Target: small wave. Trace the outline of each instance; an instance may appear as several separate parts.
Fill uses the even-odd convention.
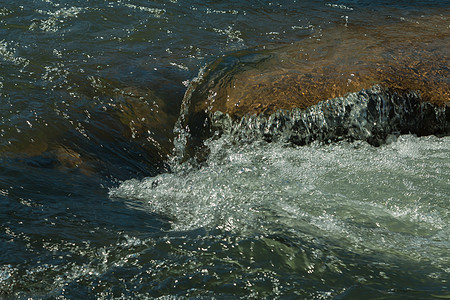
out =
[[[51,11],[37,10],[38,13],[49,16],[49,18],[40,21],[34,20],[33,21],[29,28],[31,30],[35,30],[37,27],[43,31],[50,32],[57,32],[60,28],[63,20],[73,18],[77,18],[79,14],[87,10],[87,9],[79,7],[70,7],[68,8],[62,8],[57,10],[53,12]]]
[[[30,62],[29,60],[22,57],[17,56],[16,53],[15,48],[10,46],[5,40],[0,40],[0,58],[1,58],[14,64],[22,67],[25,68]]]

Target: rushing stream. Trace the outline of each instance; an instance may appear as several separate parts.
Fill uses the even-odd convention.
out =
[[[435,28],[449,28],[450,3],[446,1],[240,1],[122,0],[118,1],[38,0],[18,1],[0,0],[0,299],[145,299],[150,298],[241,299],[446,299],[450,297],[450,138],[448,134],[448,104],[437,109],[426,104],[406,106],[404,110],[375,107],[382,123],[368,122],[364,106],[354,102],[345,110],[352,96],[341,98],[346,127],[333,126],[319,118],[326,103],[302,111],[278,112],[270,128],[261,117],[247,116],[240,123],[216,112],[213,126],[221,126],[221,132],[197,137],[203,146],[188,148],[186,143],[191,137],[181,126],[195,78],[210,66],[224,66],[228,58],[255,57],[269,52],[271,59],[257,71],[264,75],[264,66],[274,66],[305,41],[305,51],[319,52],[339,46],[339,53],[324,58],[332,63],[358,42],[329,38],[335,34],[347,38],[355,29],[372,33],[366,50],[387,45],[379,40],[377,30],[389,31],[394,40],[403,40],[400,28],[411,27],[407,42]],[[433,74],[440,99],[448,95],[449,73],[447,47],[450,35],[443,30],[424,42],[426,54],[437,62]],[[318,56],[304,67],[321,74],[323,57]],[[426,69],[427,62],[420,57],[408,69],[414,73]],[[304,135],[286,136],[301,120]],[[352,57],[368,58],[356,47]],[[394,61],[387,50],[387,61]]]
[[[368,293],[378,297],[389,294],[421,298],[447,285],[450,258],[448,200],[450,196],[448,171],[450,167],[450,138],[401,136],[397,141],[377,149],[364,142],[340,143],[324,146],[315,144],[296,148],[277,143],[256,143],[234,146],[224,137],[209,144],[212,150],[208,159],[208,165],[198,170],[188,168],[172,174],[164,174],[151,178],[127,181],[111,191],[112,196],[138,200],[149,211],[166,215],[173,231],[198,235],[191,244],[175,239],[174,255],[189,258],[196,267],[186,274],[184,267],[171,278],[174,290],[179,288],[177,283],[192,276],[200,277],[202,288],[211,289],[216,286],[224,295],[231,293],[265,296],[276,295],[311,298],[341,294],[359,298]],[[223,279],[235,292],[222,286]],[[194,290],[192,295],[203,294]]]

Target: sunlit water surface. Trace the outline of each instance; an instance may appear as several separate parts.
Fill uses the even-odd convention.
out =
[[[260,142],[234,144],[225,137],[209,142],[211,153],[202,168],[170,163],[173,145],[173,131],[186,87],[202,68],[223,55],[237,50],[268,47],[272,49],[308,38],[320,39],[322,30],[331,27],[387,25],[398,22],[414,22],[423,16],[448,15],[448,1],[234,1],[159,1],[125,0],[119,1],[33,0],[22,2],[0,0],[0,299],[59,298],[77,299],[98,298],[198,297],[213,298],[348,298],[418,298],[449,297],[449,259],[450,138],[403,136],[382,147],[373,147],[364,142],[343,142],[327,145],[314,144],[302,147]]]
[[[198,170],[187,169],[142,180],[129,180],[110,192],[111,196],[142,201],[149,211],[168,216],[173,232],[198,232],[198,240],[192,245],[198,272],[205,277],[205,288],[220,283],[223,277],[215,271],[215,264],[231,264],[226,281],[242,293],[246,291],[258,295],[280,294],[309,296],[348,294],[361,296],[365,293],[398,296],[403,292],[408,297],[422,297],[447,285],[450,270],[448,213],[450,152],[450,138],[401,136],[396,142],[377,148],[361,142],[306,146],[295,148],[281,144],[254,143],[249,145],[231,146],[225,137],[211,143],[212,152],[205,167]],[[220,238],[225,240],[219,249],[213,240]],[[267,276],[268,283],[261,284],[259,276]],[[186,252],[187,245],[177,245]]]

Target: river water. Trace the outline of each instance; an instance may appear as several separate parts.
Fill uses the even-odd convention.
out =
[[[324,144],[317,142],[303,146],[259,140],[241,144],[226,135],[206,141],[209,153],[201,167],[174,159],[174,130],[186,88],[200,70],[220,57],[238,50],[266,47],[273,49],[311,38],[320,39],[323,30],[353,25],[370,27],[412,21],[450,15],[448,1],[309,1],[162,1],[126,0],[117,1],[33,0],[18,3],[0,0],[0,299],[35,298],[85,299],[106,298],[209,298],[400,299],[448,298],[450,274],[449,206],[450,194],[450,137],[393,135],[381,146],[375,147],[363,141],[343,141]]]

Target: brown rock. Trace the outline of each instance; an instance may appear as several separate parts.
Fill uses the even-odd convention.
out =
[[[305,108],[324,100],[342,96],[348,93],[366,89],[376,84],[392,89],[420,91],[422,100],[442,107],[450,100],[449,83],[449,67],[448,63],[450,42],[449,17],[444,15],[399,22],[394,24],[375,27],[348,26],[340,25],[326,30],[321,34],[299,42],[273,50],[262,49],[251,51],[242,51],[220,59],[210,66],[200,81],[192,85],[185,99],[185,105],[190,107],[190,114],[221,111],[236,119],[248,114],[263,114],[268,115],[279,109]]]

